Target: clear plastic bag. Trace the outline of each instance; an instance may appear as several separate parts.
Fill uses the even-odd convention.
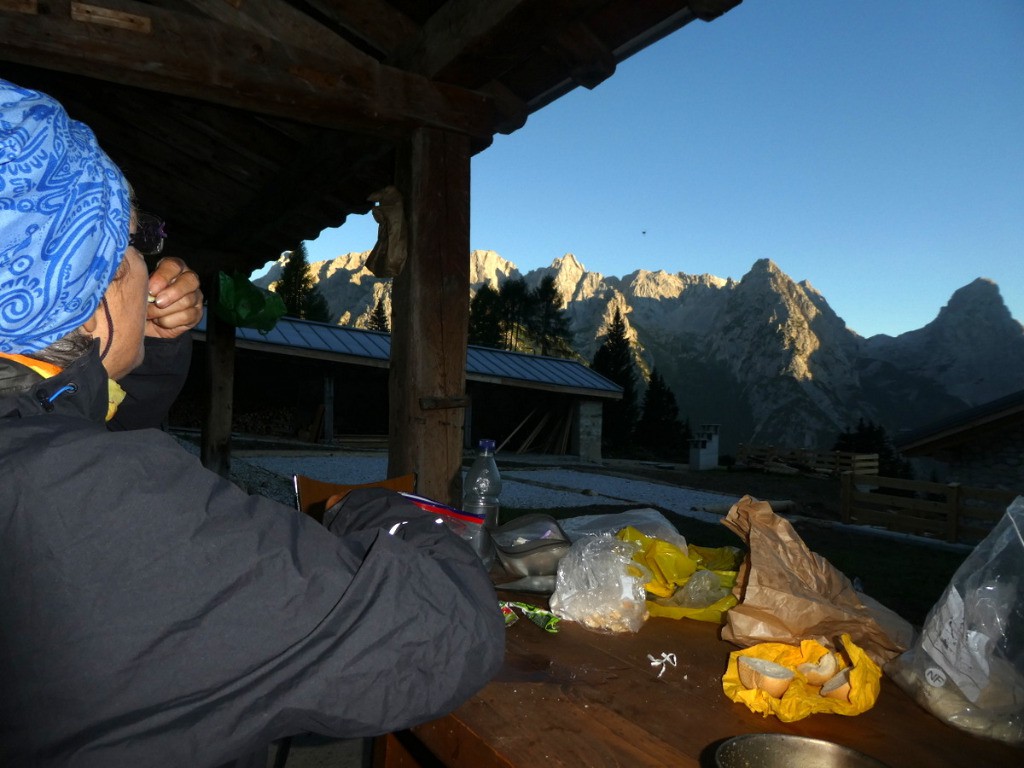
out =
[[[886,673],[928,710],[950,724],[974,734],[1014,744],[1024,744],[1024,497],[1017,498],[997,525],[960,566],[937,604],[930,611],[915,646],[886,665]]]
[[[730,594],[730,589],[722,584],[721,578],[715,573],[709,570],[700,569],[695,572],[682,587],[677,590],[672,596],[659,601],[662,605],[689,608],[705,608],[712,605]]]
[[[632,559],[639,547],[637,543],[620,540],[609,534],[599,534],[578,539],[559,563],[555,590],[550,600],[551,610],[562,619],[579,623],[592,630],[604,632],[637,632],[648,617],[645,583],[652,578],[652,574]]]

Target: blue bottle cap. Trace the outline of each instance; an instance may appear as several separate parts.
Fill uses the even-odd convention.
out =
[[[481,450],[486,450],[493,451],[496,445],[495,440],[491,439],[480,439],[478,445]]]

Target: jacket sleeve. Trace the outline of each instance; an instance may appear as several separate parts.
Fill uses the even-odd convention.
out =
[[[31,521],[40,527],[38,549],[62,553],[59,563],[40,562],[24,594],[52,593],[50,600],[24,605],[25,620],[47,629],[19,650],[9,669],[44,669],[55,699],[36,698],[23,712],[26,723],[55,730],[43,740],[61,745],[55,758],[87,753],[96,759],[68,764],[219,765],[286,735],[310,732],[341,738],[377,735],[436,718],[454,709],[491,679],[504,656],[504,626],[493,587],[470,548],[430,515],[400,497],[383,491],[351,495],[329,530],[304,515],[263,497],[251,496],[204,468],[163,433],[147,430],[106,436],[119,447],[96,463],[95,454],[71,443],[50,448],[44,474],[31,478],[36,487],[53,488],[78,471],[89,480],[77,483],[75,508],[54,511],[52,519]]]
[[[108,429],[115,431],[149,428],[160,428],[167,418],[168,413],[186,380],[191,360],[192,341],[190,333],[185,333],[173,339],[149,337],[145,338],[145,355],[143,363],[119,382],[127,395],[114,416],[107,424]]]

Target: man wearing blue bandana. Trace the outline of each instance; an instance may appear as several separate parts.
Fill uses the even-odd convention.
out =
[[[119,385],[144,359],[146,337],[173,341],[195,321],[197,285],[180,261],[166,258],[150,277],[142,255],[159,250],[151,223],[132,203],[130,187],[87,127],[70,119],[57,101],[0,79],[0,478],[0,766],[176,766],[265,765],[267,744],[303,731],[341,738],[376,735],[437,717],[456,707],[490,679],[503,658],[504,630],[493,589],[473,552],[428,513],[385,491],[350,494],[329,528],[270,500],[249,495],[203,467],[171,438],[157,430],[110,431],[107,426],[123,396]]]
[[[1,80],[5,103],[13,97],[17,109],[4,109],[0,132],[0,353],[30,353],[68,334],[93,313],[114,270],[125,251],[131,203],[128,186],[118,168],[102,153],[94,152],[95,141],[86,125],[70,120],[58,103]],[[121,380],[129,396],[108,427],[120,429],[159,425],[184,381],[192,348],[185,333],[202,317],[202,297],[196,275],[179,259],[161,259],[149,281],[150,302],[147,311],[145,368],[137,368]],[[93,253],[92,260],[66,258],[71,254]]]

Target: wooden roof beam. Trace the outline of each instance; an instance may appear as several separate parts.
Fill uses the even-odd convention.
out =
[[[308,5],[349,33],[383,54],[384,58],[389,58],[419,35],[420,29],[417,24],[384,0],[305,0]]]
[[[243,31],[276,39],[291,47],[330,54],[336,49],[340,49],[342,55],[347,55],[347,43],[334,32],[306,14],[280,0],[251,0],[247,2],[240,0],[156,0],[155,4],[168,10],[172,10],[183,2],[200,11],[211,19],[237,28]]]
[[[127,22],[114,27],[98,15],[81,22],[57,12],[43,15],[23,11],[33,1],[18,12],[0,4],[0,59],[131,85],[327,127],[398,138],[419,126],[430,126],[475,137],[491,139],[495,120],[493,100],[485,95],[385,66],[351,47],[340,58],[341,42],[328,56],[287,46],[272,38],[189,14],[174,13],[146,4],[117,0],[114,12]],[[84,4],[71,2],[72,12]]]

